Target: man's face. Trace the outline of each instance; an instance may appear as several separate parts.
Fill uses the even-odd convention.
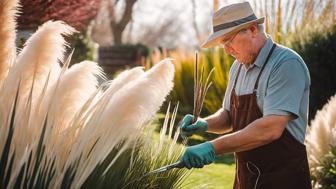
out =
[[[245,29],[239,31],[224,41],[222,43],[223,47],[227,53],[234,57],[235,58],[241,63],[245,65],[247,65],[252,64],[255,60],[257,56],[257,51],[256,53],[254,44],[255,40],[255,32],[257,32],[255,26]]]

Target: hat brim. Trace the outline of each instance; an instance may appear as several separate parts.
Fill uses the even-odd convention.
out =
[[[250,25],[254,23],[258,23],[259,24],[264,23],[265,17],[261,17],[261,18],[253,20],[250,21],[240,25],[226,29],[215,32],[211,34],[208,38],[201,46],[203,48],[209,48],[220,44],[221,39],[225,38],[225,37],[230,35],[239,30],[249,26]]]

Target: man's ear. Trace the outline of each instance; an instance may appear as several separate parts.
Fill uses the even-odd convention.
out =
[[[258,28],[257,24],[254,24],[250,26],[250,29],[253,37],[256,37],[259,31]]]

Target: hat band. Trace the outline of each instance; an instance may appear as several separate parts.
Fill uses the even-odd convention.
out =
[[[226,29],[232,27],[240,25],[249,21],[251,21],[256,19],[258,18],[254,15],[256,14],[253,14],[249,16],[241,19],[226,23],[218,25],[213,27],[213,31],[216,32],[220,30]]]

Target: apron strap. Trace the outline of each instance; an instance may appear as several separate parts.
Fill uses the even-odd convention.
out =
[[[264,64],[261,69],[258,76],[254,86],[254,92],[258,87],[258,85],[261,74],[267,63],[274,50],[276,46],[276,43],[274,43],[264,63]]]
[[[237,76],[236,76],[234,84],[232,89],[234,92],[236,85],[237,81],[239,76],[242,65],[243,64],[240,64],[238,70]]]

